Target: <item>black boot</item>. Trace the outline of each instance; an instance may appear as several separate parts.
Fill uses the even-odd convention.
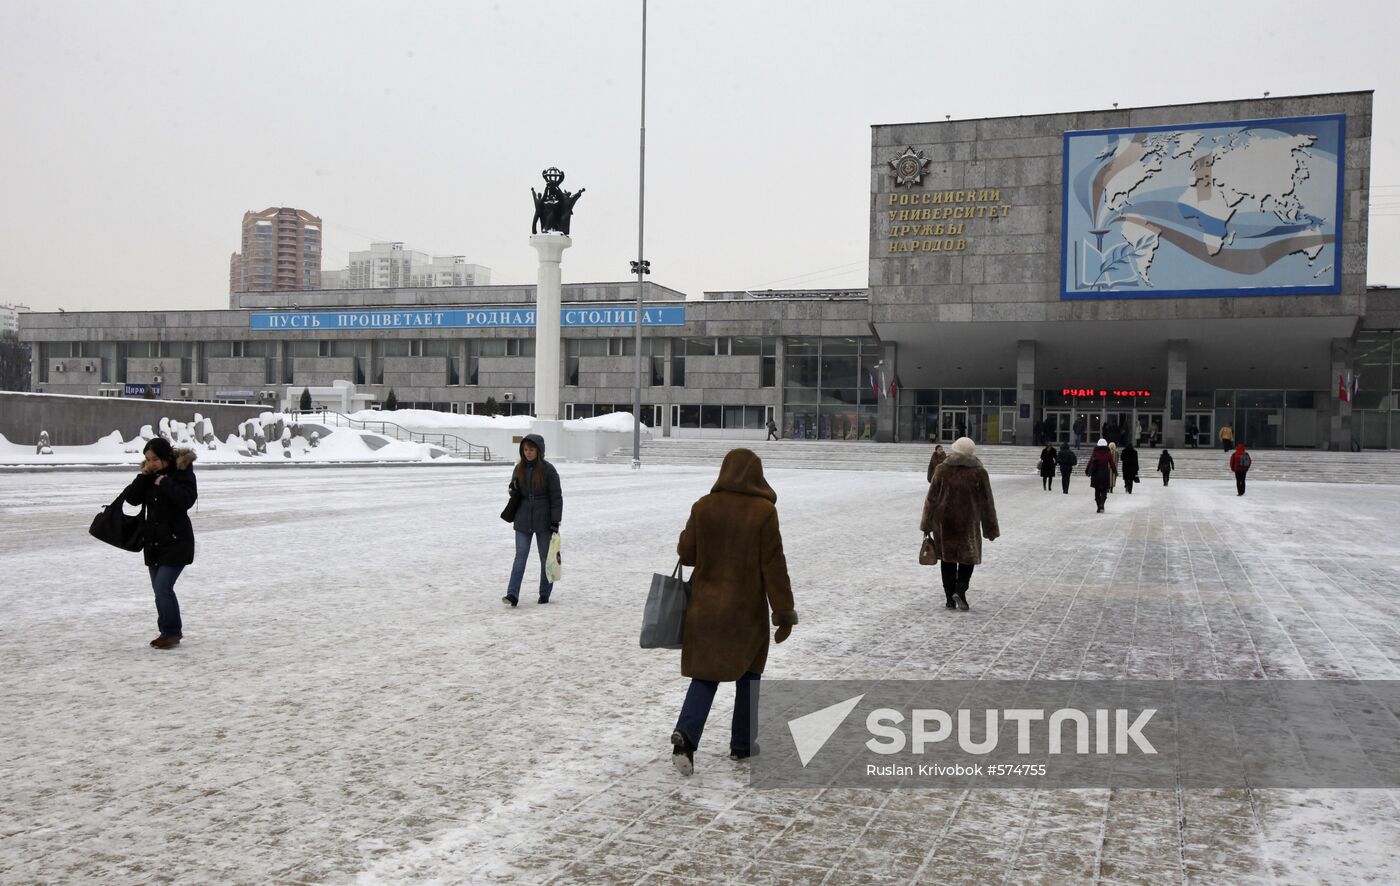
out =
[[[970,607],[967,602],[966,595],[969,584],[968,582],[959,582],[954,597],[957,608],[961,611],[968,611]]]
[[[512,607],[517,607],[518,599],[509,595],[502,596],[502,602]]]
[[[955,601],[954,592],[945,591],[946,601],[945,608],[950,609],[956,609],[957,605]]]
[[[688,776],[694,773],[693,757],[696,746],[681,730],[678,729],[672,732],[671,741],[673,748],[672,764],[680,774]]]

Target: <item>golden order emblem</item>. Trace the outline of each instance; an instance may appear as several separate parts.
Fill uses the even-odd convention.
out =
[[[903,186],[911,188],[916,184],[920,184],[929,164],[929,159],[925,158],[922,151],[915,151],[911,146],[907,146],[902,154],[890,161],[890,165],[894,171],[896,187]]]

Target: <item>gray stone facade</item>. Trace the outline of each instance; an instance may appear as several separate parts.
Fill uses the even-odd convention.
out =
[[[1164,424],[1164,442],[1182,444],[1185,420],[1170,404],[1189,392],[1276,390],[1313,392],[1316,400],[1329,402],[1335,391],[1331,342],[1353,337],[1367,315],[1366,264],[1372,93],[1352,93],[975,120],[874,126],[872,134],[869,293],[872,324],[880,338],[897,346],[896,363],[906,389],[1015,389],[1018,442],[1027,442],[1047,403],[1046,392],[1068,388],[1151,390],[1154,402],[1128,411]],[[1074,131],[1199,124],[1345,114],[1340,294],[1149,298],[1061,298],[1064,134]],[[928,160],[920,183],[899,185],[890,163],[910,148]],[[1347,437],[1346,406],[1319,401],[1313,410],[1340,418],[1315,445],[1339,446]],[[955,208],[929,199],[952,192]],[[903,251],[913,236],[923,238],[916,251]]]

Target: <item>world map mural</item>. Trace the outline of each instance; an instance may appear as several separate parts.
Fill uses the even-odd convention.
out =
[[[1340,292],[1341,208],[1345,115],[1162,127],[1068,132],[1064,136],[1064,177],[1062,299],[1146,298]]]

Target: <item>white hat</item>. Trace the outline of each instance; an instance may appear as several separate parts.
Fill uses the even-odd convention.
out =
[[[1104,447],[1108,446],[1108,441],[1104,438],[1100,438],[1096,445],[1100,447]]]
[[[968,437],[964,436],[959,438],[952,444],[951,448],[954,453],[971,456],[975,450],[975,443]]]

